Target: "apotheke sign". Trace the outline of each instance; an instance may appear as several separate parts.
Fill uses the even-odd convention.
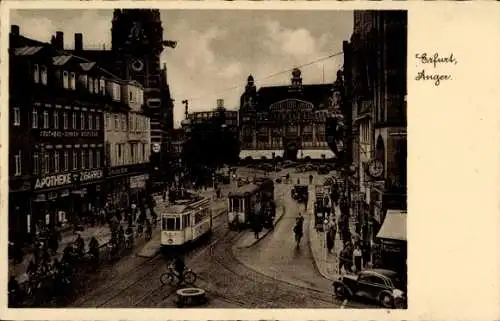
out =
[[[49,188],[67,185],[72,184],[73,180],[73,175],[69,173],[68,174],[64,174],[49,176],[37,179],[35,185],[34,190],[38,189]]]

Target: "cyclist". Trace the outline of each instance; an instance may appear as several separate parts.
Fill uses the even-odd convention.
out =
[[[178,285],[179,283],[180,285],[183,281],[184,277],[185,264],[180,255],[177,255],[174,259],[171,266],[173,267],[173,270],[177,277],[179,281]]]

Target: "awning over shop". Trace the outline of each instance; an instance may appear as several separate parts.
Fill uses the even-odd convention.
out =
[[[407,216],[406,211],[394,210],[388,210],[382,226],[377,234],[377,238],[395,240],[406,241],[406,220]]]

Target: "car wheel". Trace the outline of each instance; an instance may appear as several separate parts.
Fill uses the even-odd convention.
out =
[[[338,284],[340,285],[335,285],[334,290],[335,295],[338,299],[342,299],[346,298],[348,294],[346,289],[345,286]]]
[[[388,293],[384,293],[380,295],[380,299],[379,300],[383,307],[386,308],[392,308],[394,307],[393,303],[393,299]]]

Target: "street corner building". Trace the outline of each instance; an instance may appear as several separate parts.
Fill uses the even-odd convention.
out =
[[[407,73],[407,11],[354,11],[354,29],[349,43],[345,45],[349,54],[344,62],[345,86],[352,105],[352,157],[354,170],[350,179],[354,211],[362,229],[363,238],[368,241],[375,241],[381,243],[384,265],[400,271],[406,271],[406,220],[407,198],[406,192],[407,162],[407,107],[406,103],[407,87],[406,77]]]
[[[325,129],[327,120],[333,112],[332,99],[332,84],[303,84],[301,69],[295,68],[292,72],[290,86],[270,86],[257,89],[252,75],[248,76],[247,83],[240,100],[239,117],[240,129],[241,159],[272,159],[277,158],[293,160],[300,159],[329,159],[335,156],[328,146],[325,136]]]
[[[99,64],[75,54],[75,50],[64,50],[63,32],[57,32],[49,44],[22,36],[19,26],[13,25],[10,32],[9,61],[9,116],[9,237],[24,242],[41,227],[56,228],[68,228],[92,215],[97,209],[103,207],[108,198],[117,202],[125,192],[127,200],[137,198],[139,190],[144,190],[149,171],[150,139],[150,120],[144,109],[144,87],[136,81],[122,79]],[[81,46],[81,35],[75,34],[76,47]]]

